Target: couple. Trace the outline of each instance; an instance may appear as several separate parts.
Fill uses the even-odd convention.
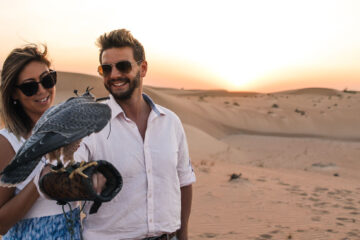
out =
[[[142,93],[142,83],[147,71],[147,65],[143,45],[124,28],[100,36],[97,43],[100,48],[100,65],[97,72],[103,77],[105,88],[110,92],[110,99],[107,103],[113,112],[110,123],[100,132],[84,139],[75,155],[77,161],[106,160],[112,163],[123,176],[123,187],[119,194],[111,201],[103,204],[97,213],[86,217],[82,233],[85,239],[188,239],[187,229],[191,206],[192,192],[192,184],[196,179],[191,167],[185,134],[179,118],[172,112],[156,104],[146,95]],[[39,118],[51,105],[55,96],[56,72],[50,69],[50,63],[46,56],[48,50],[40,51],[35,45],[12,50],[4,63],[1,75],[2,119],[5,125],[5,129],[0,130],[0,172],[7,165],[25,140],[31,135],[31,130]],[[73,227],[75,239],[81,239],[80,212],[78,208],[71,212],[67,212],[65,217],[60,206],[53,201],[40,197],[33,180],[43,166],[41,162],[30,177],[18,186],[10,188],[0,187],[0,232],[4,239],[70,239],[66,218],[74,219]],[[85,213],[89,208],[85,207]]]

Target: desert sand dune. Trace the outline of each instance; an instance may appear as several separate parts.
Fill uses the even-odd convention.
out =
[[[147,88],[148,93],[154,100],[176,112],[183,121],[188,138],[191,156],[198,180],[194,187],[194,202],[191,220],[191,239],[360,239],[360,232],[358,228],[360,201],[359,175],[360,163],[357,157],[360,151],[358,117],[360,110],[357,106],[360,99],[356,94],[350,94],[331,89],[309,89],[269,94],[261,94],[227,95],[220,91],[218,95],[205,93],[172,89]],[[242,175],[237,179],[229,181],[232,173]]]
[[[265,94],[257,93],[231,93],[222,90],[208,91],[161,88],[145,86],[144,91],[152,97],[155,102],[168,108],[177,113],[183,122],[189,145],[193,166],[198,179],[194,187],[193,207],[190,222],[190,239],[252,239],[256,240],[271,239],[322,239],[326,240],[339,239],[360,239],[359,223],[360,219],[360,159],[360,103],[360,93],[352,93],[329,89],[312,88]],[[81,94],[87,86],[94,87],[93,93],[100,98],[107,94],[99,77],[68,73],[59,73],[57,103],[73,95],[72,91],[77,88]]]

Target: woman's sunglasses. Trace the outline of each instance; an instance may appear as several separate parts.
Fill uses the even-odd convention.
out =
[[[57,79],[57,72],[52,70],[40,77],[40,82],[33,81],[24,83],[21,84],[16,86],[18,88],[22,91],[23,94],[29,97],[34,95],[37,93],[39,88],[39,84],[41,84],[45,89],[49,89],[54,87],[56,83]]]
[[[100,75],[105,77],[110,75],[111,74],[113,65],[115,66],[117,70],[121,72],[126,74],[132,71],[132,66],[131,62],[126,60],[127,61],[120,61],[116,63],[112,64],[103,64],[98,67],[98,71]],[[141,61],[142,60],[138,61],[135,63],[140,63]]]

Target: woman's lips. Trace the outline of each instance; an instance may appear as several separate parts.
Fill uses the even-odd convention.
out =
[[[50,95],[44,98],[38,99],[40,100],[36,100],[34,101],[42,104],[43,104],[47,103],[50,97]]]

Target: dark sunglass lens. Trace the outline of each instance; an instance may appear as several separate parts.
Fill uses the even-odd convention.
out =
[[[107,64],[103,64],[105,65],[101,65],[102,70],[102,74],[105,75],[105,76],[110,74],[112,70],[112,66]]]
[[[129,73],[131,71],[132,67],[131,63],[128,61],[123,61],[116,63],[116,68],[121,72],[125,73]]]
[[[38,89],[38,83],[34,82],[27,82],[29,83],[24,83],[19,86],[19,88],[24,94],[24,95],[28,96],[32,96],[37,93]]]
[[[50,74],[54,82],[54,86],[57,82],[57,72],[55,71],[51,71]]]
[[[44,88],[49,89],[49,88],[53,88],[56,83],[56,72],[50,72],[50,73],[46,75],[42,78],[41,82]]]

